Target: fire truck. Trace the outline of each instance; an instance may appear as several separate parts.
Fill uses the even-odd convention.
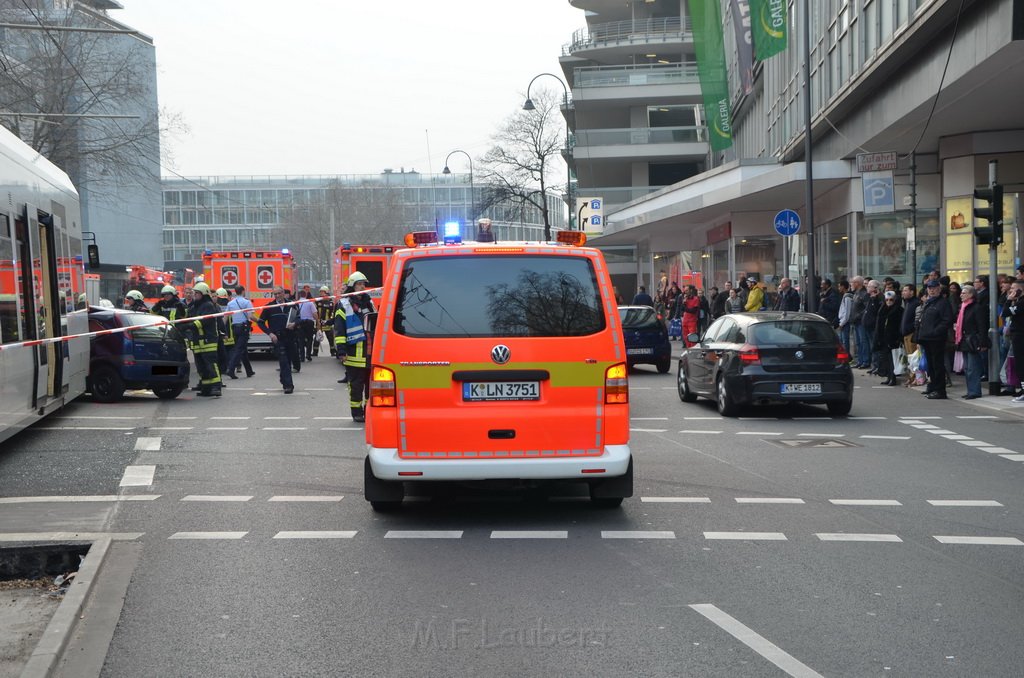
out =
[[[332,264],[332,289],[335,294],[340,293],[347,279],[353,272],[358,271],[366,275],[368,282],[367,287],[372,289],[369,295],[376,300],[381,298],[384,275],[393,254],[401,246],[391,245],[351,245],[346,243],[336,250]]]
[[[131,290],[136,290],[142,293],[147,306],[151,307],[161,299],[161,290],[165,285],[173,284],[176,275],[171,272],[161,271],[157,269],[141,265],[131,265],[126,267],[126,271],[129,275],[123,290],[124,295]]]
[[[295,267],[294,258],[288,249],[273,251],[205,251],[203,258],[203,280],[214,290],[221,287],[230,290],[239,284],[245,287],[247,296],[256,308],[256,312],[273,299],[273,289],[278,286],[295,291],[293,286]],[[254,322],[249,343],[249,351],[272,351],[272,342]]]

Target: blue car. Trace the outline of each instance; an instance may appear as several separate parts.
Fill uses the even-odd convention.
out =
[[[667,330],[661,317],[654,308],[647,306],[619,306],[619,312],[623,330],[628,368],[640,364],[654,364],[659,373],[668,373],[672,363],[671,346]]]
[[[174,399],[187,388],[190,369],[185,343],[180,331],[163,323],[163,318],[152,314],[98,307],[89,307],[90,331],[130,327],[129,331],[91,338],[90,366],[86,385],[94,400],[108,403],[120,400],[126,389],[151,389],[160,399]]]

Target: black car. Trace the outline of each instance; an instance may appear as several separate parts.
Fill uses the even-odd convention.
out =
[[[839,416],[848,414],[852,406],[853,378],[848,355],[828,322],[816,314],[802,313],[759,312],[727,315],[716,320],[699,340],[696,335],[690,335],[690,340],[696,343],[679,358],[677,382],[679,397],[685,402],[693,402],[700,396],[715,400],[722,416],[736,416],[740,405],[791,402],[826,404],[830,413]]]
[[[187,387],[190,370],[185,343],[180,331],[166,324],[161,316],[138,312],[99,307],[89,307],[90,331],[95,332],[107,329],[132,328],[124,332],[93,337],[91,341],[90,364],[86,386],[98,402],[114,402],[121,399],[126,389],[151,389],[160,399],[174,399]]]
[[[671,346],[666,328],[661,317],[652,307],[639,305],[635,306],[618,306],[622,325],[628,368],[638,364],[654,364],[660,373],[668,373],[671,367]]]

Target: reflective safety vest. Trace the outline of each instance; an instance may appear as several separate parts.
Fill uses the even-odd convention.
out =
[[[366,357],[366,335],[361,316],[353,309],[349,300],[343,297],[340,301],[335,312],[335,342],[339,355],[344,355],[343,364],[349,366],[366,368],[367,364]]]

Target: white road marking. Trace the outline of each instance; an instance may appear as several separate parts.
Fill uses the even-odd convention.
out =
[[[925,423],[923,421],[915,420],[909,420],[901,419],[900,418],[899,423],[909,424],[907,425],[916,424],[921,424]]]
[[[1017,454],[1012,450],[1001,447],[980,447],[981,450],[992,454],[1008,455]]]
[[[236,532],[189,532],[176,532],[167,539],[174,540],[212,540],[221,539],[236,540],[241,539],[248,533],[244,531]]]
[[[641,503],[711,503],[711,499],[708,497],[641,497]]]
[[[957,415],[957,419],[996,419],[999,418],[995,415]]]
[[[680,430],[679,433],[700,434],[720,434],[724,431],[718,430]]]
[[[955,434],[955,432],[950,430],[938,428],[938,429],[935,428],[928,430],[929,433],[939,435],[946,435]]]
[[[665,433],[667,429],[657,429],[635,428],[629,428],[630,432],[644,432],[661,433]]]
[[[267,501],[274,502],[337,502],[343,499],[343,495],[301,495],[295,496],[277,495],[272,497]]]
[[[47,426],[39,428],[43,430],[70,430],[93,431],[132,431],[136,427],[106,427],[98,426],[94,427],[84,426]]]
[[[119,484],[120,487],[139,486],[148,486],[152,485],[155,473],[156,465],[131,465],[126,467],[122,478]]]
[[[967,440],[963,441],[959,441],[961,444],[972,447],[994,447],[992,444],[985,442],[977,440]]]
[[[52,418],[55,419],[66,420],[73,419],[102,420],[139,420],[144,418],[140,416],[109,416],[87,415],[69,415],[65,416],[57,416]]]
[[[146,533],[114,533],[92,532],[31,532],[29,533],[0,533],[0,542],[71,541],[93,541],[103,538],[109,538],[116,541],[131,541],[141,537]]]
[[[835,505],[854,506],[903,506],[898,500],[885,499],[830,499],[829,502]]]
[[[349,539],[354,538],[358,531],[280,531],[272,538],[277,539]]]
[[[908,440],[912,438],[909,436],[898,436],[876,435],[861,435],[860,438],[863,439],[869,439],[892,440]]]
[[[601,531],[601,539],[676,539],[675,531],[638,531]]]
[[[252,417],[246,416],[213,416],[209,418],[212,420],[248,420]]]
[[[385,535],[385,539],[460,539],[463,535],[463,531],[459,530],[455,531],[427,530],[389,530]]]
[[[966,536],[934,536],[935,539],[941,543],[946,544],[990,545],[1007,545],[1024,546],[1024,542],[1019,539],[1010,537],[988,537]]]
[[[724,531],[720,532],[703,532],[705,539],[728,540],[787,540],[786,536],[782,533],[772,532],[754,532],[732,531]]]
[[[768,436],[783,435],[782,432],[775,432],[753,431],[741,431],[736,433],[736,435],[757,435]]]
[[[298,420],[302,417],[296,416],[268,416],[263,418],[266,420]]]
[[[204,430],[213,431],[244,431],[248,430],[248,427],[208,427]]]
[[[134,449],[137,451],[159,451],[161,446],[161,437],[140,437],[136,439],[136,443]]]
[[[943,418],[940,416],[916,416],[911,418],[921,420],[939,420]],[[899,417],[901,420],[908,418],[908,417]]]
[[[187,495],[179,501],[210,502],[245,502],[251,500],[253,496],[235,495]]]
[[[64,503],[97,502],[138,501],[153,501],[162,495],[80,495],[78,496],[38,496],[16,497],[0,497],[0,504],[43,503]]]
[[[176,431],[193,430],[194,427],[190,426],[183,427],[149,427],[149,430],[154,431]]]
[[[690,604],[690,608],[697,612],[763,657],[790,676],[797,678],[822,678],[822,676],[768,640],[712,604]]]
[[[295,431],[306,430],[306,427],[264,427],[260,430],[269,431]]]
[[[738,497],[734,499],[737,503],[752,504],[805,504],[804,500],[799,498],[765,497],[761,498],[753,497]]]
[[[894,534],[847,533],[814,533],[821,541],[838,541],[861,542],[897,542],[902,543],[902,539]]]
[[[1000,502],[992,500],[927,500],[928,503],[934,506],[949,507],[1000,507],[1004,506]]]
[[[826,438],[839,437],[845,437],[846,434],[842,433],[798,433],[797,436],[800,437],[822,437]]]
[[[568,535],[568,531],[539,531],[491,531],[490,539],[567,539]]]
[[[943,434],[942,437],[946,439],[959,441],[964,440],[973,440],[968,436],[957,434]]]
[[[1012,461],[1024,461],[1024,454],[1011,454],[1007,455],[1006,454],[1002,455],[999,455],[1003,458]]]
[[[934,430],[940,428],[932,424],[913,424],[912,427],[922,430]]]

